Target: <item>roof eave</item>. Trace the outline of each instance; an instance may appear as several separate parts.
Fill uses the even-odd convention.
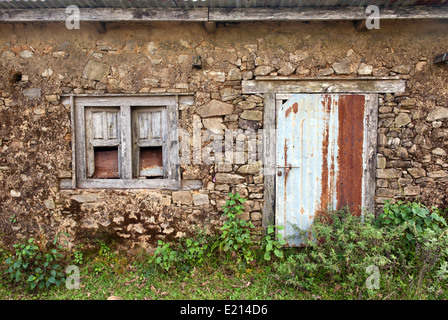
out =
[[[235,22],[264,21],[326,21],[349,20],[363,20],[368,18],[371,14],[366,8],[357,6],[358,7],[300,7],[288,8],[284,7],[270,8],[162,8],[79,8],[79,20],[89,22],[119,22],[158,21]],[[27,9],[0,9],[0,22],[65,22],[70,15],[66,8],[29,8]],[[382,20],[411,19],[448,19],[448,6],[403,6],[392,8],[381,8],[378,17]]]

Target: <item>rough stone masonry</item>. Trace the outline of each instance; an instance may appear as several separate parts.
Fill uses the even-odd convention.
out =
[[[70,107],[61,103],[61,96],[68,94],[137,93],[193,93],[195,102],[179,106],[179,127],[191,133],[196,130],[220,133],[229,129],[243,135],[245,131],[263,128],[264,95],[244,95],[241,90],[241,81],[265,75],[280,76],[326,77],[367,76],[378,77],[394,75],[406,80],[405,94],[380,94],[376,182],[376,202],[379,209],[385,200],[401,198],[418,199],[428,205],[447,207],[448,163],[448,66],[433,63],[434,56],[448,50],[446,23],[438,21],[420,22],[382,21],[381,29],[357,32],[350,22],[278,23],[262,22],[229,24],[219,24],[216,33],[208,34],[199,23],[182,23],[108,24],[106,33],[99,34],[92,25],[84,22],[79,30],[67,30],[62,23],[2,24],[0,38],[0,195],[0,230],[4,246],[30,236],[50,238],[60,231],[68,232],[71,244],[91,238],[112,238],[127,248],[150,248],[160,239],[172,240],[191,234],[198,228],[205,228],[211,232],[222,223],[222,206],[226,201],[228,192],[238,192],[249,200],[244,203],[246,218],[261,226],[264,186],[261,162],[249,163],[246,155],[244,163],[222,164],[190,164],[181,166],[182,189],[173,191],[152,189],[64,189],[60,187],[61,180],[72,178],[71,128]],[[202,68],[192,67],[192,56],[201,56]],[[204,138],[204,147],[211,142]]]

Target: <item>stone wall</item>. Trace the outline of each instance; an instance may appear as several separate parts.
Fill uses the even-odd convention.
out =
[[[377,175],[377,196],[376,201],[379,206],[387,199],[413,199],[424,203],[429,206],[435,206],[446,209],[448,202],[447,184],[448,180],[447,146],[448,129],[447,131],[448,108],[429,101],[423,101],[410,97],[409,93],[397,95],[387,94],[380,97],[378,140]],[[416,65],[424,66],[429,62],[423,57]]]
[[[447,23],[432,21],[430,23],[382,22],[381,29],[357,33],[351,23],[263,23],[219,24],[216,34],[208,34],[200,24],[182,23],[107,24],[107,33],[99,34],[92,24],[82,23],[80,30],[66,30],[63,24],[17,24],[1,26],[0,43],[0,155],[0,228],[5,244],[15,243],[20,238],[47,236],[51,237],[60,231],[68,232],[72,243],[96,237],[114,238],[129,248],[150,247],[160,238],[175,239],[193,232],[197,227],[206,228],[211,232],[222,223],[222,205],[226,202],[228,192],[238,192],[247,199],[245,216],[261,226],[264,186],[260,158],[248,159],[248,140],[245,144],[243,161],[219,164],[192,163],[181,165],[182,189],[177,191],[161,190],[64,190],[60,188],[60,181],[71,177],[71,148],[70,107],[62,105],[61,96],[65,94],[138,93],[194,93],[194,104],[179,105],[179,126],[190,133],[201,132],[203,149],[211,143],[210,132],[221,133],[226,129],[235,132],[233,141],[244,140],[248,133],[263,128],[263,95],[242,95],[241,80],[249,80],[262,75],[325,77],[397,75],[407,80],[406,93],[380,95],[378,140],[377,203],[379,207],[385,199],[402,197],[417,198],[430,205],[447,206],[446,188],[448,179],[447,158],[448,108],[447,65],[433,65],[433,56],[448,50],[448,36],[443,31]],[[193,56],[201,56],[202,68],[195,68],[192,64]]]

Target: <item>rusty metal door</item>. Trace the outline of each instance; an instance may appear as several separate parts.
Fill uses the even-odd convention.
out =
[[[283,234],[289,245],[299,245],[303,242],[298,236],[298,230],[308,230],[316,215],[325,213],[327,209],[338,209],[347,206],[356,214],[361,214],[363,186],[363,173],[365,166],[363,162],[364,128],[366,95],[324,94],[293,94],[285,101],[279,100],[276,117],[277,121],[276,186],[276,225],[284,226]]]

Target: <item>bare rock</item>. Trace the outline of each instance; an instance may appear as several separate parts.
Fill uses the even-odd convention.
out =
[[[28,88],[23,90],[23,94],[29,99],[36,99],[41,97],[41,89],[39,88]]]
[[[83,71],[83,73],[82,77],[86,79],[100,81],[102,77],[107,75],[110,71],[110,67],[106,64],[94,61],[89,61],[85,67]]]
[[[207,118],[202,120],[204,127],[208,130],[215,134],[224,134],[224,129],[225,131],[226,127],[223,123],[223,119],[219,117],[214,117],[216,118]]]
[[[417,62],[415,67],[416,71],[420,72],[423,71],[423,70],[427,64],[427,62],[425,61],[419,61]]]
[[[222,164],[217,164],[216,167],[216,171],[219,172],[231,172],[232,170],[232,164],[230,163],[220,163]]]
[[[406,113],[399,113],[397,117],[395,119],[395,126],[399,128],[400,127],[402,127],[410,123],[411,121],[411,120],[410,116]]]
[[[410,168],[406,170],[409,172],[409,173],[414,179],[419,178],[426,176],[426,171],[424,169],[418,168]]]
[[[194,193],[192,198],[193,202],[194,205],[197,206],[209,204],[209,198],[207,194]]]
[[[436,148],[432,150],[432,154],[442,156],[446,156],[447,154],[445,150],[439,147]]]
[[[315,75],[318,76],[328,76],[334,74],[334,72],[333,68],[329,67],[330,68],[326,68],[318,70],[317,74]]]
[[[378,156],[377,159],[377,168],[380,169],[385,169],[386,167],[386,158],[382,156]]]
[[[245,130],[249,129],[254,130],[258,130],[261,126],[260,122],[258,121],[248,120],[240,118],[238,122],[238,126],[243,129]]]
[[[10,190],[10,194],[12,198],[13,197],[16,198],[21,197],[21,192],[19,191],[14,190]]]
[[[372,75],[373,70],[373,66],[368,65],[363,63],[361,63],[358,69],[358,75],[364,76],[368,76]]]
[[[419,195],[421,194],[421,190],[420,186],[409,186],[404,188],[404,194],[408,196],[414,196]]]
[[[401,170],[390,168],[392,169],[377,169],[376,172],[376,177],[382,179],[387,179],[400,178],[402,174],[402,172]]]
[[[258,110],[244,110],[240,117],[247,120],[261,121],[263,118],[263,112]]]
[[[349,74],[353,72],[354,71],[353,68],[350,57],[346,57],[341,60],[341,61],[333,63],[332,67],[336,74]]]
[[[400,66],[393,67],[391,71],[396,73],[399,74],[409,74],[409,73],[411,69],[411,65],[400,65]]]
[[[428,177],[433,178],[443,178],[448,177],[448,171],[446,170],[440,170],[436,171],[428,172]]]
[[[293,64],[289,62],[288,62],[277,71],[279,75],[288,76],[294,73],[296,66]]]
[[[220,91],[222,101],[230,101],[236,99],[241,96],[241,92],[238,90],[231,88],[225,88]]]
[[[240,101],[242,102],[238,103],[238,107],[244,110],[253,109],[256,107],[256,103],[255,102],[245,101]]]
[[[189,191],[176,191],[172,193],[172,197],[173,203],[178,204],[192,205],[192,199],[191,192]]]
[[[243,176],[235,174],[227,173],[217,173],[215,177],[216,181],[216,183],[227,184],[239,184],[245,181],[245,179]]]
[[[32,58],[34,55],[34,53],[32,51],[28,50],[23,50],[19,52],[19,56],[26,59]]]
[[[227,80],[232,81],[237,80],[241,80],[242,76],[240,69],[236,68],[231,68],[228,73],[226,81]]]
[[[79,195],[75,195],[71,196],[71,199],[76,201],[77,202],[82,203],[89,202],[93,202],[97,201],[98,197],[96,194],[83,194]]]
[[[233,105],[216,100],[211,100],[209,103],[197,109],[196,112],[199,115],[203,118],[221,116],[231,114],[233,113],[234,109]]]
[[[259,174],[261,169],[262,169],[262,165],[260,161],[257,162],[252,164],[249,164],[243,165],[238,169],[238,173],[243,174]]]
[[[448,118],[448,108],[442,107],[436,107],[429,113],[426,120],[430,122],[437,120],[442,119]]]
[[[274,72],[274,68],[270,66],[257,66],[259,67],[255,68],[254,73],[256,76],[264,76],[270,74],[273,70]]]

